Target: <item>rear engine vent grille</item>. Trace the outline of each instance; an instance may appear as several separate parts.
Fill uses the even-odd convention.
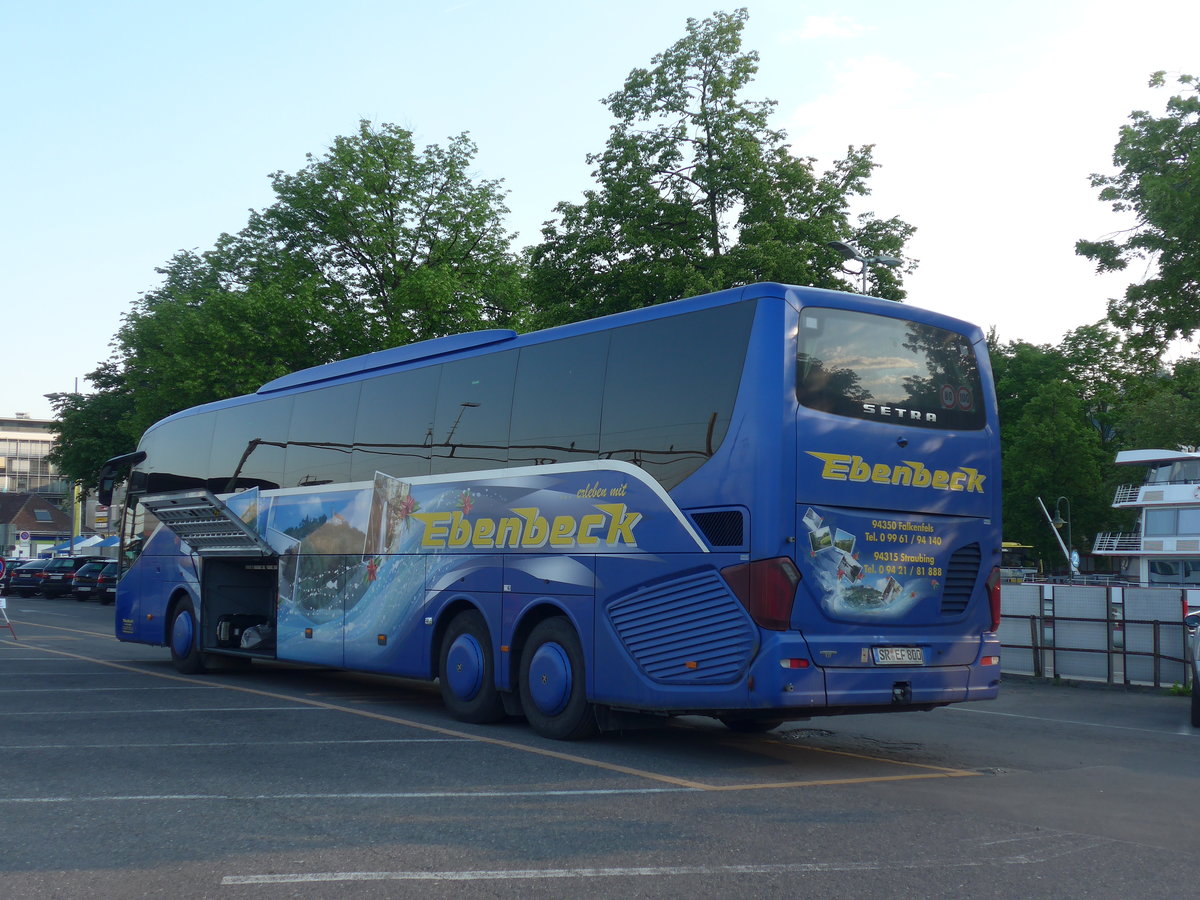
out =
[[[692,513],[691,518],[706,540],[714,547],[741,547],[744,543],[744,524],[742,511],[734,509]]]
[[[625,648],[645,674],[657,682],[669,684],[724,684],[736,682],[743,674],[757,648],[757,631],[743,607],[717,573],[710,571],[690,574],[639,589],[615,602],[608,609],[609,620]]]
[[[946,574],[940,612],[944,616],[957,616],[965,612],[969,604],[974,586],[978,577],[981,560],[981,551],[979,543],[973,543],[960,548],[951,556]]]

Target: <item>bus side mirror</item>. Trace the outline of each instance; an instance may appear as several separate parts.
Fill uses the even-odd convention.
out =
[[[116,479],[115,474],[106,467],[101,473],[97,493],[97,500],[100,506],[111,506]]]
[[[143,450],[134,452],[111,458],[104,463],[100,471],[97,493],[97,500],[100,505],[111,506],[118,472],[144,461],[147,455]]]

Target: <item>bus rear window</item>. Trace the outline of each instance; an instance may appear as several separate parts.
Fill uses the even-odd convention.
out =
[[[965,336],[926,324],[854,311],[809,307],[801,310],[797,354],[797,394],[799,402],[807,408],[856,418],[891,422],[915,427],[950,429],[980,429],[986,422],[981,383],[973,347]]]

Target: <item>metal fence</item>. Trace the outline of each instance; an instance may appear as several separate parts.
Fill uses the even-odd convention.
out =
[[[1110,683],[1153,686],[1186,685],[1190,677],[1187,652],[1187,632],[1182,620],[1188,611],[1200,607],[1200,590],[1191,589],[1044,583],[1003,584],[1002,591],[1002,619],[999,633],[1003,647],[1002,670],[1009,673]]]

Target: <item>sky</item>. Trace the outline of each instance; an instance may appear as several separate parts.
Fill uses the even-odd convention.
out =
[[[612,118],[600,100],[621,88],[626,75],[684,36],[686,20],[733,8],[694,0],[506,0],[286,0],[208,0],[204,3],[122,2],[118,0],[0,0],[0,415],[51,416],[47,393],[91,389],[85,376],[111,355],[110,343],[132,301],[160,283],[156,270],[181,249],[207,250],[273,201],[268,175],[299,170],[365,119],[408,127],[423,147],[467,131],[478,146],[475,175],[504,181],[516,248],[534,243],[557,202],[578,200],[592,184],[585,156],[603,149]],[[899,217],[918,227],[908,251],[920,265],[906,280],[909,301],[996,329],[1001,340],[1056,344],[1068,330],[1103,319],[1108,301],[1145,270],[1101,276],[1073,251],[1076,239],[1099,239],[1130,225],[1099,200],[1088,176],[1112,171],[1112,146],[1133,109],[1160,113],[1171,91],[1146,87],[1151,72],[1200,74],[1200,3],[1190,0],[1007,0],[1003,4],[878,0],[742,0],[750,14],[742,45],[759,53],[760,69],[745,98],[776,100],[773,124],[787,131],[792,150],[825,168],[851,145],[874,144],[878,168],[858,211]]]

